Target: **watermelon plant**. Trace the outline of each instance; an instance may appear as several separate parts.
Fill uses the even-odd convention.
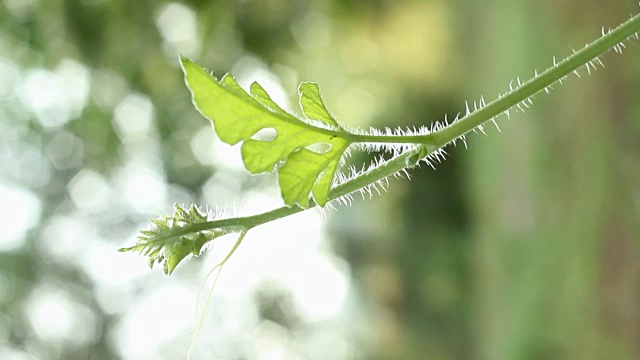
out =
[[[445,159],[447,146],[462,142],[466,146],[465,137],[471,132],[484,132],[484,126],[491,124],[497,127],[499,120],[524,111],[532,105],[535,97],[542,92],[549,93],[572,75],[589,74],[604,66],[600,57],[610,50],[621,54],[629,42],[639,39],[640,15],[636,15],[614,29],[602,29],[602,36],[558,62],[554,56],[550,68],[540,72],[536,71],[531,79],[523,81],[518,78],[510,83],[507,90],[488,103],[483,97],[473,102],[467,102],[463,111],[452,118],[445,117],[429,126],[409,129],[361,129],[352,127],[335,117],[323,99],[318,85],[311,82],[302,82],[298,89],[301,116],[280,107],[258,83],[254,82],[247,93],[229,73],[218,80],[207,68],[184,56],[179,59],[195,108],[206,118],[210,120],[220,140],[231,145],[239,144],[245,168],[251,174],[276,173],[283,205],[270,211],[242,217],[222,216],[205,211],[196,205],[186,206],[175,204],[175,213],[152,220],[152,226],[142,231],[136,244],[119,250],[123,252],[137,252],[147,257],[150,266],[161,265],[165,274],[170,275],[184,259],[202,254],[208,243],[224,235],[237,233],[237,240],[225,258],[212,269],[210,275],[216,272],[214,286],[221,271],[249,231],[262,224],[313,208],[350,204],[358,192],[364,197],[383,192],[393,177],[409,177],[408,171],[425,165],[433,166]],[[387,155],[376,158],[369,166],[362,166],[362,171],[345,165],[352,151],[384,151]]]

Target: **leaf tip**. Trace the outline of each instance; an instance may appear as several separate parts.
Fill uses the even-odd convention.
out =
[[[190,63],[194,63],[194,61],[187,57],[181,54],[178,56],[181,64]]]
[[[210,76],[215,79],[216,79],[212,72],[207,69],[198,63],[183,55],[179,55],[179,60],[180,66],[184,74],[185,80],[189,86],[189,78],[197,74],[206,74]]]
[[[298,88],[299,94],[302,94],[303,93],[305,89],[309,88],[314,89],[319,89],[319,85],[315,82],[309,81],[303,81],[299,84]]]

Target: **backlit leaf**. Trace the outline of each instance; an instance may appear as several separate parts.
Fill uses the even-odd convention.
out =
[[[227,74],[219,81],[201,66],[183,57],[182,62],[186,82],[192,94],[194,104],[201,114],[211,120],[218,135],[223,142],[233,145],[242,141],[241,152],[245,167],[250,173],[257,174],[277,170],[279,183],[283,199],[287,205],[308,206],[311,195],[317,204],[323,206],[326,202],[340,158],[351,143],[350,134],[339,126],[338,122],[332,117],[322,101],[317,85],[312,83],[303,83],[300,87],[300,102],[307,119],[301,118],[287,112],[278,106],[258,83],[252,83],[250,95],[242,89],[233,77]],[[275,137],[267,140],[256,138],[255,134],[264,129],[271,129],[275,131]],[[314,145],[323,144],[326,151],[318,151]]]

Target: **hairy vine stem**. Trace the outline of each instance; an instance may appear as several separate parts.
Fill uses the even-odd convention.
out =
[[[584,65],[589,73],[596,68],[596,64],[602,65],[598,56],[611,49],[621,52],[624,47],[623,42],[632,38],[638,39],[638,31],[640,31],[640,13],[616,28],[607,32],[603,31],[603,36],[559,62],[554,61],[553,66],[529,80],[511,88],[509,92],[486,104],[482,98],[479,106],[470,111],[468,105],[466,114],[436,131],[423,135],[409,135],[405,136],[391,135],[349,134],[349,140],[353,142],[412,144],[416,146],[334,187],[329,191],[328,200],[332,201],[377,183],[417,163],[414,159],[418,156],[424,159],[437,152],[442,148],[497,117],[502,114],[509,116],[509,109],[528,107],[533,96],[542,91],[548,92],[552,85],[565,79],[572,73],[578,75],[577,70]],[[250,216],[222,219],[186,225],[175,232],[174,235],[181,235],[213,229],[226,229],[230,232],[246,232],[254,227],[315,207],[312,199],[308,207],[302,207],[297,205],[280,207],[270,211]]]

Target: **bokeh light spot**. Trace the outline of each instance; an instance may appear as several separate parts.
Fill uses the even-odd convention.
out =
[[[83,169],[71,180],[68,186],[69,195],[78,209],[88,212],[98,212],[103,210],[108,206],[110,189],[105,179],[100,174],[88,169]]]
[[[190,8],[182,4],[176,3],[169,3],[161,9],[155,23],[165,43],[164,50],[168,58],[175,60],[177,53],[187,54],[194,57],[199,49],[199,43],[197,33],[196,13]]]
[[[53,128],[62,126],[70,120],[70,105],[65,94],[65,89],[64,80],[58,75],[45,69],[30,69],[26,74],[19,91],[20,98],[24,105],[33,113],[40,124],[46,128]]]
[[[41,214],[41,201],[34,193],[22,187],[0,183],[0,199],[2,199],[4,205],[0,209],[0,228],[4,229],[0,233],[0,252],[5,251],[11,251],[20,248],[24,243],[26,232],[39,222]]]
[[[56,133],[46,146],[46,153],[54,166],[60,169],[64,169],[76,167],[80,165],[82,161],[84,153],[84,143],[77,137],[66,131],[61,131]]]
[[[26,303],[26,314],[30,325],[35,334],[42,340],[56,343],[61,342],[76,346],[85,345],[95,340],[98,334],[95,313],[77,301],[67,292],[49,284],[44,284],[35,288]]]
[[[69,107],[71,119],[78,117],[86,105],[90,87],[90,74],[88,68],[82,64],[72,59],[65,58],[60,62],[56,68],[56,74],[62,79],[62,83]]]
[[[187,332],[192,325],[193,317],[194,291],[193,287],[174,284],[165,286],[149,294],[132,307],[130,312],[127,316],[122,318],[111,334],[118,349],[129,358],[154,358],[148,357],[159,351],[166,341],[170,341]]]
[[[86,249],[89,239],[95,238],[95,232],[88,224],[87,219],[78,215],[73,215],[58,215],[52,218],[46,225],[39,240],[38,250],[44,258],[62,262],[70,260],[80,256]]]
[[[153,106],[149,98],[141,94],[133,93],[124,98],[116,108],[114,112],[114,124],[117,132],[123,142],[137,138],[143,137],[147,135],[151,129],[153,118]]]
[[[158,174],[148,169],[142,168],[134,169],[128,168],[127,173],[123,178],[125,180],[124,185],[124,190],[127,200],[134,210],[140,213],[152,213],[166,206],[167,189],[164,178]]]

